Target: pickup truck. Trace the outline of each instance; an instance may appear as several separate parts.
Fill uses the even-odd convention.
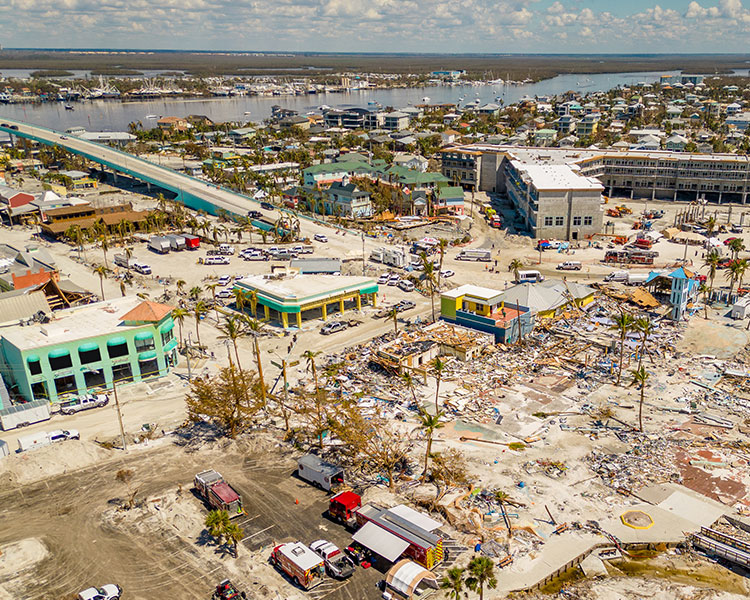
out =
[[[344,579],[349,577],[353,574],[355,566],[352,560],[347,556],[334,544],[326,540],[318,540],[310,544],[310,548],[324,560],[326,570],[330,576],[339,579]]]
[[[91,394],[87,394],[77,397],[76,399],[63,402],[60,406],[60,412],[64,415],[71,415],[86,410],[94,408],[106,406],[110,400],[106,394],[101,394],[95,395]]]

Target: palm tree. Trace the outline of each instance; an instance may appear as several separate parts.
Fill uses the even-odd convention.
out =
[[[184,286],[186,285],[186,281],[182,279],[178,279],[176,282],[176,286],[179,294],[182,295],[184,291]]]
[[[231,522],[224,527],[223,534],[226,542],[232,546],[232,551],[235,558],[238,556],[238,546],[244,537],[244,530],[236,523]]]
[[[641,364],[639,367],[632,371],[633,379],[632,385],[640,385],[639,419],[639,431],[643,433],[643,428],[642,415],[644,399],[645,389],[649,374]]]
[[[193,313],[195,319],[196,325],[196,332],[198,347],[201,348],[201,342],[199,332],[199,325],[201,318],[209,311],[205,304],[204,300],[199,300],[196,304],[194,308]]]
[[[102,300],[105,300],[105,297],[103,285],[103,280],[107,274],[108,270],[104,265],[97,265],[92,271],[99,276],[100,280],[100,284],[101,294]]]
[[[729,243],[728,247],[732,254],[735,260],[739,257],[739,252],[743,251],[745,250],[745,246],[741,238],[735,238]]]
[[[421,409],[419,416],[420,422],[419,426],[424,432],[427,438],[427,443],[424,461],[424,470],[422,475],[422,479],[426,478],[428,469],[434,432],[438,429],[443,427],[444,425],[440,420],[444,413],[439,411],[436,415],[431,415]]]
[[[620,349],[618,375],[616,385],[620,384],[623,365],[624,345],[627,333],[633,328],[635,321],[631,314],[623,311],[611,317],[614,323],[609,328],[616,330],[620,333]]]
[[[740,261],[735,260],[730,264],[728,269],[724,277],[730,282],[729,292],[727,296],[727,305],[729,304],[735,283],[737,282],[745,268],[740,265]]]
[[[520,278],[519,276],[520,270],[522,270],[524,265],[521,260],[516,258],[511,261],[508,268],[513,274],[515,282],[518,282]]]
[[[237,340],[244,335],[244,329],[241,320],[235,314],[224,318],[223,323],[217,328],[223,333],[219,337],[219,339],[230,339],[233,345],[238,369],[242,371],[238,349]]]
[[[398,308],[394,305],[388,312],[388,318],[393,320],[395,334],[398,334]]]
[[[212,294],[212,299],[215,310],[216,318],[218,324],[220,316],[219,318],[218,306],[216,302],[216,288],[220,287],[219,283],[216,282],[205,285],[206,290],[209,290]]]
[[[256,290],[251,290],[245,293],[245,295],[250,304],[251,311],[253,318],[257,318],[257,314],[258,296]]]
[[[649,336],[654,332],[656,328],[653,322],[649,319],[645,317],[637,318],[633,325],[633,330],[637,331],[641,338],[641,343],[639,351],[639,368],[642,364],[644,355],[645,355],[647,341]]]
[[[709,290],[709,298],[711,297],[715,278],[718,269],[719,259],[719,255],[714,252],[709,252],[704,261],[703,266],[708,268]]]
[[[735,259],[736,271],[738,279],[738,293],[742,287],[743,279],[747,270],[750,266],[750,262],[746,259]]]
[[[234,287],[232,290],[232,294],[234,298],[234,303],[238,311],[242,313],[244,311],[244,307],[247,300],[247,296],[245,291],[238,287]]]
[[[509,494],[501,490],[496,490],[494,494],[494,498],[496,502],[500,505],[502,515],[507,529],[509,537],[512,536],[512,530],[511,526],[505,507],[510,498]]]
[[[107,236],[102,234],[99,238],[100,246],[103,253],[104,263],[105,266],[108,270],[107,252],[109,248]]]
[[[439,393],[442,374],[447,363],[443,361],[438,357],[432,361],[432,367],[436,380],[435,410],[438,415],[440,411],[439,404]]]
[[[195,286],[189,290],[189,297],[194,300],[198,300],[200,297],[202,293],[202,288],[199,286]]]
[[[715,230],[717,225],[717,221],[715,217],[711,216],[708,219],[705,224],[706,234],[708,238],[712,238],[712,234]]]
[[[447,570],[445,575],[440,584],[440,588],[448,590],[448,596],[450,600],[460,600],[462,595],[464,582],[463,573],[464,575],[464,569],[458,567],[454,567]]]
[[[703,296],[704,308],[704,317],[707,321],[708,317],[708,297],[709,287],[704,283],[700,283],[698,291]]]
[[[184,308],[176,308],[172,310],[172,317],[178,324],[179,338],[180,346],[183,347],[183,326],[185,318],[189,315],[189,311]]]
[[[483,600],[484,585],[493,590],[497,585],[497,580],[494,573],[494,564],[490,558],[485,556],[476,556],[469,562],[468,569],[469,575],[466,580],[467,587],[474,592],[478,591],[480,600]]]
[[[415,390],[414,379],[409,371],[404,371],[401,377],[403,382],[409,389],[412,395],[413,400],[415,405],[418,405],[418,402]]]
[[[85,235],[83,231],[79,225],[72,225],[66,229],[64,235],[68,239],[76,245],[80,260],[82,257],[83,250],[83,246],[85,239]]]
[[[211,510],[207,515],[204,522],[209,534],[216,539],[220,544],[227,526],[231,523],[227,510]]]
[[[261,396],[263,407],[265,407],[267,402],[266,395],[266,388],[264,379],[258,338],[264,326],[264,323],[256,319],[245,316],[244,319],[244,324],[247,330],[253,338],[257,369],[261,391]]]

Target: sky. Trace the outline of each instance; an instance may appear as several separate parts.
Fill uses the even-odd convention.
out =
[[[4,47],[69,48],[172,49],[271,51],[507,53],[659,53],[749,52],[750,46],[750,0],[716,0],[685,1],[669,0],[531,0],[6,0],[0,4],[0,43]]]

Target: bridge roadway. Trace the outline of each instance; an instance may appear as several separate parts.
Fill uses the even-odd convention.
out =
[[[118,172],[126,174],[144,182],[158,186],[176,194],[176,199],[192,209],[201,210],[214,215],[223,210],[235,215],[246,216],[249,209],[260,210],[259,202],[253,199],[190,176],[185,175],[105,145],[92,142],[46,128],[0,117],[0,130],[15,136],[32,140],[51,146],[59,146],[73,153]],[[261,211],[268,219],[275,220],[270,211]]]

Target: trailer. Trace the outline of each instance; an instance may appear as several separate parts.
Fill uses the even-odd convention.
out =
[[[183,235],[185,241],[185,245],[186,249],[190,250],[194,250],[200,248],[200,239],[198,236],[187,234]]]
[[[326,491],[330,491],[335,486],[344,485],[344,471],[341,467],[325,461],[313,454],[309,454],[298,459],[298,476],[309,483]]]
[[[0,409],[0,428],[5,431],[48,420],[50,419],[49,404],[48,400],[37,400],[27,403],[13,405]]]
[[[186,241],[184,236],[176,234],[169,234],[164,237],[169,240],[170,244],[170,250],[175,251],[183,251],[186,247]]]
[[[227,511],[230,518],[234,518],[245,514],[242,504],[242,500],[239,494],[224,479],[221,474],[212,469],[195,474],[194,485],[196,489],[201,496],[209,505],[215,509]]]
[[[299,541],[279,545],[273,549],[270,559],[272,564],[287,575],[300,587],[305,590],[310,590],[323,582],[325,575],[324,559]]]
[[[52,444],[52,441],[48,432],[40,432],[20,437],[17,439],[18,447],[18,452],[23,452]]]
[[[114,264],[121,267],[128,269],[130,268],[130,262],[126,254],[120,253],[114,255]]]
[[[473,249],[463,249],[459,254],[456,259],[458,260],[473,261],[478,261],[489,262],[491,259],[491,250]]]
[[[355,511],[356,521],[360,527],[354,535],[353,540],[391,562],[396,562],[403,554],[428,569],[431,569],[443,560],[443,538],[437,531],[442,524],[404,505],[386,509],[374,504],[368,504]]]
[[[10,451],[8,443],[4,440],[0,439],[0,458],[10,455]]]
[[[149,239],[148,245],[149,249],[157,253],[161,254],[165,254],[169,253],[171,246],[170,240],[168,238],[160,236],[154,236]]]

